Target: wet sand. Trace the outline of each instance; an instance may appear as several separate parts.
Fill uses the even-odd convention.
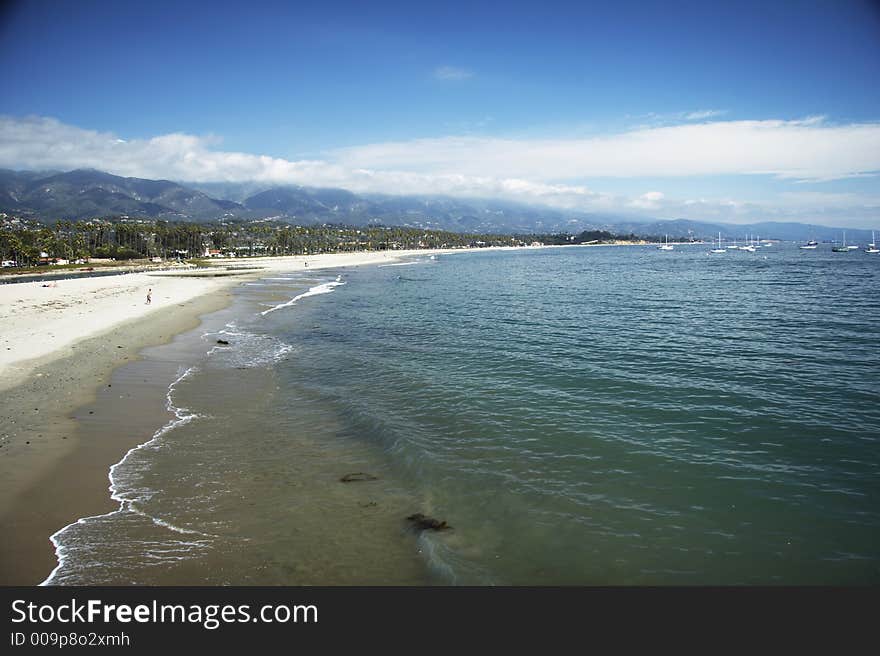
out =
[[[43,581],[57,563],[49,535],[79,518],[113,511],[118,505],[109,497],[108,471],[128,450],[148,439],[169,417],[164,407],[169,371],[126,387],[136,400],[115,398],[111,390],[115,370],[137,359],[145,347],[171,342],[175,336],[200,325],[199,317],[220,310],[231,302],[231,287],[274,271],[296,271],[391,262],[405,256],[462,252],[436,250],[335,254],[273,258],[255,258],[242,263],[223,262],[216,265],[234,275],[197,276],[174,272],[60,281],[57,287],[43,288],[41,284],[0,285],[0,430],[0,585],[35,585]],[[154,303],[146,307],[140,292],[152,287]]]
[[[118,507],[109,497],[107,471],[128,449],[148,438],[165,416],[164,399],[168,380],[143,381],[137,388],[137,404],[114,404],[111,379],[117,366],[136,361],[142,348],[168,342],[177,334],[198,326],[200,316],[220,309],[229,303],[229,291],[219,291],[176,307],[174,312],[152,314],[149,318],[126,323],[101,336],[85,340],[71,347],[71,355],[56,360],[49,356],[33,369],[27,382],[3,391],[0,443],[0,584],[6,585],[35,585],[42,582],[55,565],[54,549],[48,536],[80,517],[108,512]],[[88,430],[96,422],[104,423],[105,430]],[[124,405],[127,415],[118,416]],[[114,424],[125,430],[111,430]]]

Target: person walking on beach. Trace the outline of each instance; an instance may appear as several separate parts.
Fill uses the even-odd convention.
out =
[[[152,291],[151,288],[147,291],[146,302],[147,305],[151,304],[151,295]]]

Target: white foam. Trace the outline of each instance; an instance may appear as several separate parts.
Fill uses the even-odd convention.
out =
[[[311,288],[307,291],[295,297],[284,303],[272,307],[260,313],[261,315],[265,315],[271,312],[291,306],[300,300],[307,297],[322,294],[331,293],[337,287],[345,284],[339,275],[335,281],[328,282],[317,285]]]
[[[128,508],[131,511],[135,513],[148,518],[155,524],[177,533],[191,535],[199,535],[207,537],[213,537],[198,531],[180,528],[159,518],[152,516],[145,512],[135,507],[133,503],[129,503]],[[201,540],[198,544],[202,544]]]
[[[228,322],[222,330],[206,332],[202,334],[202,338],[205,338],[219,336],[246,337],[250,337],[252,334],[245,332],[241,332],[237,330],[237,324],[234,322]],[[208,351],[207,351],[206,355],[210,356],[216,351],[223,348],[223,345],[217,344]]]
[[[222,330],[203,334],[203,338],[221,335],[235,338],[233,347],[217,343],[205,353],[209,357],[219,354],[223,357],[221,362],[239,368],[247,368],[267,366],[281,361],[288,354],[295,350],[293,345],[283,342],[269,335],[260,334],[239,330]]]
[[[229,329],[222,329],[217,331],[210,331],[202,334],[203,338],[222,335],[231,336],[244,336],[250,333],[240,332],[235,330]]]
[[[410,262],[405,262],[395,263],[380,265],[379,264],[377,268],[389,267],[394,266],[405,266],[422,264],[425,262],[415,261]]]
[[[152,435],[149,440],[128,450],[121,460],[110,467],[109,474],[111,498],[120,504],[119,508],[108,513],[81,518],[56,532],[49,537],[55,549],[57,565],[40,586],[52,585],[53,580],[64,565],[68,555],[68,549],[62,542],[63,534],[74,525],[84,524],[91,520],[108,517],[128,511],[148,518],[155,524],[181,534],[194,534],[209,538],[216,536],[178,527],[150,515],[134,506],[134,500],[125,498],[119,489],[115,476],[116,470],[136,451],[154,444],[163,436],[175,428],[200,417],[197,413],[191,413],[185,408],[179,408],[174,405],[172,396],[176,385],[192,373],[196,367],[189,367],[170,384],[166,396],[166,408],[176,416]]]

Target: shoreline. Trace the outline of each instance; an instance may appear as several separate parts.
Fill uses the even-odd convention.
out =
[[[403,251],[366,251],[362,252],[251,258],[244,260],[218,262],[208,269],[159,271],[63,279],[50,284],[38,281],[16,282],[0,285],[0,391],[18,386],[30,379],[37,369],[71,354],[78,342],[100,335],[135,319],[148,320],[161,309],[185,303],[248,279],[276,271],[289,271],[365,265],[414,256],[497,250],[492,248],[478,249],[442,249]],[[152,304],[145,303],[147,289],[153,289]]]
[[[0,532],[4,536],[0,546],[0,584],[37,585],[55,567],[55,550],[48,536],[85,515],[102,514],[116,507],[108,492],[108,470],[126,450],[129,439],[137,440],[149,426],[126,424],[126,439],[96,440],[88,429],[88,422],[103,419],[105,407],[99,396],[111,390],[113,373],[126,364],[138,362],[144,348],[170,343],[176,335],[198,328],[202,317],[227,307],[230,295],[221,289],[185,304],[172,314],[155,314],[148,319],[125,322],[105,333],[78,342],[72,353],[58,358],[46,355],[31,372],[32,378],[3,391],[2,417],[10,429],[4,430],[2,452],[0,456]],[[143,404],[155,414],[165,410],[154,398],[142,398]]]
[[[0,286],[0,385],[3,395],[0,416],[5,427],[0,433],[0,565],[0,585],[38,585],[58,564],[50,535],[85,516],[110,512],[118,507],[108,491],[110,467],[164,423],[164,401],[168,381],[146,381],[138,389],[138,414],[115,418],[126,423],[125,439],[96,438],[88,432],[89,423],[113,415],[109,390],[114,373],[127,364],[141,360],[144,349],[169,343],[200,326],[204,317],[230,306],[233,286],[279,271],[302,271],[383,263],[408,257],[490,250],[486,249],[451,249],[251,258],[245,263],[222,263],[241,269],[207,277],[178,272],[109,276],[60,281],[58,286],[46,289],[36,282]],[[146,305],[141,294],[153,288],[153,304]]]

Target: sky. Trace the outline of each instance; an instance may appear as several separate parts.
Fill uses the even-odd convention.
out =
[[[880,4],[877,0],[694,2],[443,2],[135,2],[25,0],[0,4],[0,168],[58,170],[92,167],[120,175],[194,182],[238,181],[346,188],[359,192],[495,197],[577,211],[651,218],[686,218],[741,223],[775,219],[880,229]]]

